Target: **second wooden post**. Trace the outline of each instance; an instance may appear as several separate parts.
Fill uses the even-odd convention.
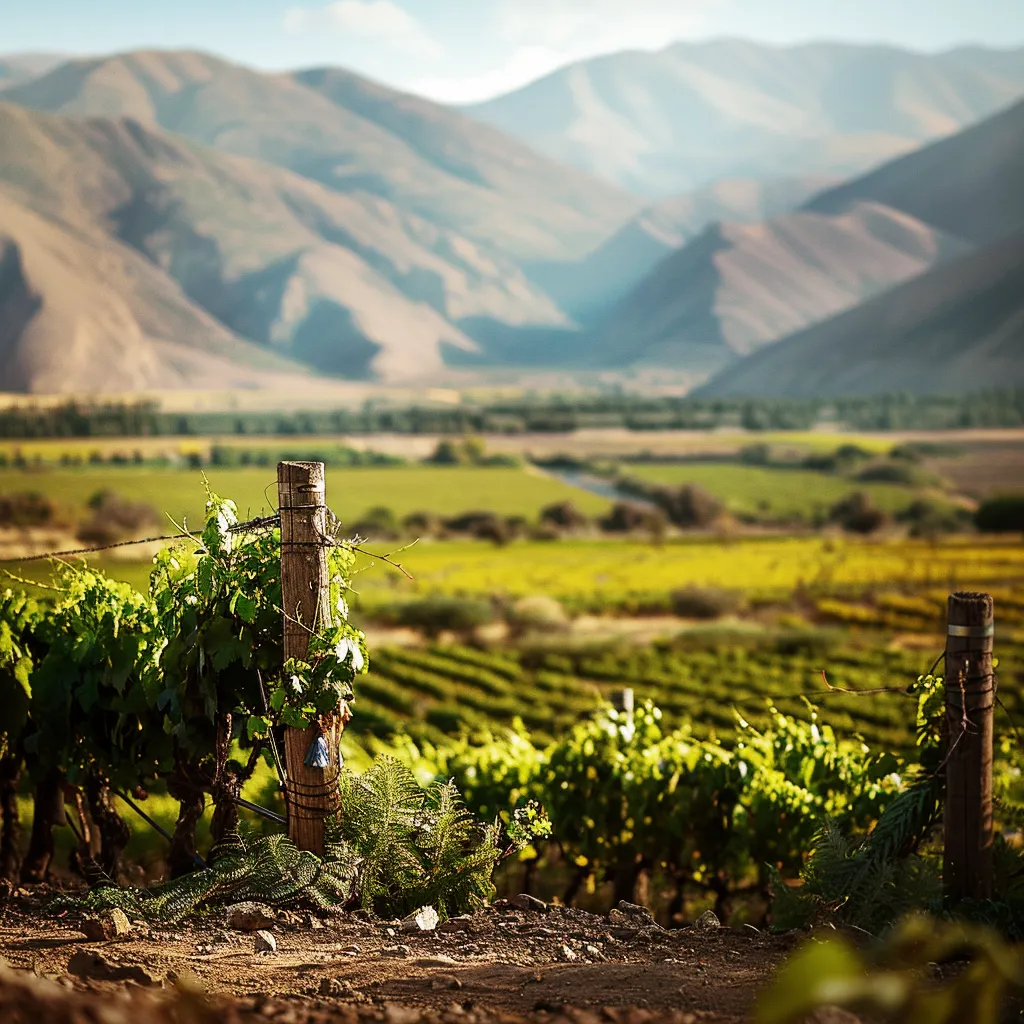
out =
[[[325,540],[328,536],[324,463],[313,462],[283,462],[278,464],[278,502],[281,526],[281,575],[284,640],[284,659],[306,660],[311,633],[330,624],[330,581]],[[324,819],[337,810],[341,716],[327,716],[323,733],[328,753],[327,767],[312,767],[306,764],[308,751],[321,734],[319,725],[304,729],[290,728],[285,729],[286,795],[288,835],[300,849],[322,855],[324,851]]]
[[[994,614],[992,597],[978,593],[953,593],[949,598],[945,666],[945,689],[947,740],[943,883],[946,897],[955,903],[965,898],[981,900],[992,897],[992,853],[993,831],[992,787],[994,706],[996,697],[993,667]]]

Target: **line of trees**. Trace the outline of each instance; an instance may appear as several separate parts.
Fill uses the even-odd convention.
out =
[[[51,406],[21,405],[0,410],[0,438],[15,439],[237,434],[241,435],[364,434],[374,433],[431,434],[566,432],[584,428],[617,427],[640,431],[659,429],[713,429],[732,426],[752,430],[806,429],[820,421],[833,421],[860,430],[933,429],[1024,426],[1024,389],[959,396],[919,396],[905,393],[848,399],[712,399],[621,394],[549,396],[483,404],[396,407],[370,401],[358,409],[290,412],[229,411],[184,413],[164,412],[153,402],[121,403],[70,402]]]

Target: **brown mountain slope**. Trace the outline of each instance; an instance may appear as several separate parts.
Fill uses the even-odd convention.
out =
[[[43,393],[120,391],[199,386],[254,387],[292,376],[300,387],[302,369],[239,339],[188,300],[177,287],[142,256],[108,238],[62,227],[20,206],[0,191],[0,390]]]
[[[812,43],[783,47],[726,39],[675,44],[657,52],[624,52],[591,58],[556,71],[509,94],[466,108],[473,116],[560,160],[644,195],[665,195],[688,191],[723,177],[773,177],[793,173],[850,175],[918,147],[923,142],[956,132],[1012,103],[1024,93],[1024,49],[1004,51],[975,48],[936,54],[919,54],[884,46]]]
[[[899,390],[927,394],[976,392],[985,389],[1024,386],[1024,232],[924,274],[848,312],[784,340],[722,372],[698,393],[709,396],[744,395],[800,397],[874,394]]]
[[[4,100],[35,109],[78,116],[130,117],[143,124],[163,128],[217,149],[284,167],[341,192],[368,192],[501,252],[525,259],[569,258],[581,255],[623,222],[635,210],[637,203],[608,185],[558,165],[494,131],[449,110],[340,72],[323,71],[294,75],[265,74],[200,53],[150,51],[68,62],[40,77],[4,90]]]
[[[508,261],[489,255],[469,240],[402,211],[378,197],[357,193],[342,195],[282,169],[215,152],[126,120],[60,118],[0,103],[0,193],[13,205],[96,250],[143,260],[149,282],[158,277],[169,298],[148,285],[145,297],[134,293],[133,274],[112,277],[96,295],[131,297],[136,318],[156,314],[169,304],[207,322],[218,337],[235,342],[232,352],[249,365],[261,350],[240,341],[248,338],[279,355],[336,375],[394,381],[424,379],[443,369],[446,348],[472,353],[478,348],[458,324],[465,322],[503,327],[556,327],[566,323],[560,311]],[[81,291],[36,270],[30,284],[46,307],[59,305],[59,293]],[[149,332],[168,341],[189,344],[192,328],[181,323]],[[22,254],[31,250],[32,237],[22,232],[13,238]],[[39,389],[22,374],[16,387]]]
[[[710,373],[770,342],[849,307],[942,261],[965,252],[970,246],[901,213],[876,204],[860,203],[841,216],[800,211],[754,225],[718,224],[660,263],[603,321],[593,337],[596,359],[604,365],[649,364]]]
[[[836,183],[834,178],[811,176],[760,181],[755,179],[723,179],[705,189],[664,200],[646,208],[584,259],[573,263],[549,263],[528,268],[531,278],[543,286],[562,307],[577,318],[590,319],[606,310],[625,295],[668,254],[684,245],[715,221],[755,222],[795,209],[811,196]]]
[[[806,208],[825,213],[840,211],[855,201],[866,200],[882,203],[905,212],[944,231],[983,245],[1024,229],[1024,102],[1020,102],[975,126],[887,164],[873,172],[818,195]]]

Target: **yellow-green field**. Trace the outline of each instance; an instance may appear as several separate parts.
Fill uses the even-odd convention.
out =
[[[533,518],[548,504],[571,499],[587,514],[597,514],[607,508],[609,501],[528,469],[424,466],[360,467],[327,470],[327,497],[332,508],[343,521],[354,521],[371,507],[387,506],[399,517],[421,510],[447,516],[474,510],[488,510],[504,515],[521,515]],[[276,506],[276,470],[272,468],[209,468],[205,470],[111,465],[78,468],[46,467],[33,470],[0,469],[0,494],[29,491],[38,492],[71,511],[81,510],[95,492],[110,488],[134,502],[145,502],[179,522],[185,515],[193,527],[201,521],[205,500],[203,471],[215,492],[235,500],[242,515],[256,515]]]
[[[689,483],[698,484],[725,502],[734,513],[769,513],[781,516],[825,513],[840,499],[854,491],[868,492],[879,507],[892,512],[905,508],[920,494],[919,489],[899,485],[858,482],[847,478],[806,470],[769,468],[736,464],[691,462],[673,464],[631,465],[625,468],[626,475],[651,483],[673,486]]]
[[[1018,584],[1024,579],[1024,547],[1020,543],[949,539],[936,545],[914,540],[864,541],[837,538],[803,537],[671,541],[661,545],[630,541],[594,540],[564,540],[557,542],[516,542],[504,547],[472,541],[422,543],[402,554],[402,563],[415,579],[409,581],[388,566],[379,562],[357,576],[356,587],[364,608],[407,596],[433,594],[485,596],[548,594],[576,608],[631,610],[664,600],[671,591],[690,585],[734,589],[754,598],[785,599],[802,586],[822,593],[893,588],[954,590]],[[112,561],[99,564],[112,575],[145,588],[149,565]],[[49,574],[48,564],[35,562],[11,570],[39,581]]]

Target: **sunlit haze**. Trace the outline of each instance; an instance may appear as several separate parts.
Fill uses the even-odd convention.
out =
[[[101,0],[42,0],[29,4],[4,3],[0,52],[53,51],[94,54],[147,47],[201,49],[258,67],[279,69],[325,65],[343,65],[395,86],[448,102],[472,102],[511,90],[573,60],[626,48],[657,49],[676,41],[731,35],[780,45],[818,39],[880,43],[929,51],[969,44],[1012,46],[1024,44],[1024,2],[1020,0],[595,0],[336,0],[327,4],[293,0]]]

